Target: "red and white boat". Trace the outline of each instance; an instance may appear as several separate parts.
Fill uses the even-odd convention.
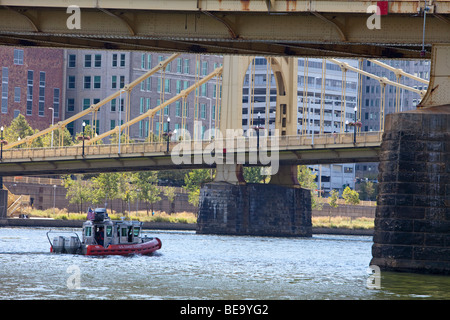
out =
[[[54,253],[62,253],[92,255],[128,255],[135,254],[148,255],[160,249],[162,245],[160,239],[153,237],[141,236],[142,222],[123,220],[118,221],[109,219],[105,209],[99,207],[95,212],[92,218],[83,223],[82,234],[82,241],[77,234],[70,236],[55,236],[51,242],[49,235],[50,231],[47,234],[51,247],[50,251]]]

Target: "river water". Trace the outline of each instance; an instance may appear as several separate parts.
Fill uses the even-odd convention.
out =
[[[84,299],[116,299],[237,300],[248,299],[255,300],[352,299],[450,299],[450,277],[440,276],[381,272],[380,289],[367,288],[368,268],[371,258],[372,237],[356,236],[315,235],[311,238],[284,238],[233,236],[199,235],[189,231],[153,231],[148,234],[161,238],[163,244],[162,249],[153,255],[124,257],[117,256],[97,257],[49,253],[49,245],[44,228],[0,228],[0,300],[15,299]],[[79,229],[72,230],[80,233]]]

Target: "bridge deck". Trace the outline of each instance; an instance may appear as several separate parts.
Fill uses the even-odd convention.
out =
[[[204,157],[210,155],[212,141],[191,141],[185,145],[190,149],[188,160],[181,164],[173,162],[172,153],[180,144],[172,141],[169,145],[169,154],[167,150],[167,143],[144,143],[124,144],[120,145],[120,154],[118,145],[93,145],[84,147],[84,155],[82,146],[74,146],[58,148],[48,148],[16,149],[4,150],[0,164],[0,175],[7,176],[100,172],[126,171],[141,170],[163,170],[168,169],[214,167],[215,163],[208,163]],[[359,162],[378,162],[378,153],[381,142],[381,132],[367,132],[356,134],[356,143],[353,143],[354,133],[295,136],[278,137],[277,142],[274,137],[260,138],[260,152],[269,153],[272,160],[284,164],[348,163]],[[240,142],[233,148],[233,140],[223,140],[223,145],[219,146],[226,149],[226,155],[217,154],[216,161],[227,161],[228,157],[232,157],[236,161],[245,165],[257,165],[268,164],[256,159],[257,141],[256,136],[248,139],[235,140]],[[278,153],[278,160],[273,154]]]

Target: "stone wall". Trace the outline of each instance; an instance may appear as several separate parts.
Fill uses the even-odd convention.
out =
[[[200,192],[200,204],[197,228],[197,233],[210,234],[249,235],[270,236],[311,236],[312,232],[311,217],[311,200],[309,190],[298,188],[290,188],[274,185],[257,184],[235,185],[223,182],[213,182],[205,185]]]
[[[387,115],[380,157],[379,172],[379,194],[375,220],[374,241],[371,264],[376,265],[385,270],[431,273],[450,274],[450,106],[435,109]]]

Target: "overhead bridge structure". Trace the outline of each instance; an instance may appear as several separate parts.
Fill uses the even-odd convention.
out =
[[[378,1],[314,0],[309,1],[287,0],[180,0],[170,1],[148,0],[142,1],[92,0],[59,1],[3,0],[0,9],[0,43],[8,45],[23,45],[61,47],[180,52],[211,54],[228,54],[321,57],[390,58],[421,58],[421,45],[425,44],[425,57],[430,58],[430,44],[449,43],[449,23],[450,1],[420,1],[412,0]],[[370,17],[377,13],[376,5],[380,8],[378,17]]]
[[[337,143],[310,144],[304,132],[296,147],[286,142],[298,134],[297,57],[319,57],[340,65],[344,79],[346,72],[359,72],[340,62],[340,58],[371,59],[431,59],[430,77],[425,94],[421,92],[422,99],[416,110],[385,115],[382,103],[380,110],[383,138],[369,148],[380,158],[379,191],[371,264],[386,270],[450,274],[450,214],[450,0],[398,0],[389,1],[329,0],[181,0],[177,1],[137,0],[100,0],[60,1],[2,0],[0,4],[0,45],[31,46],[177,52],[224,55],[223,67],[220,71],[222,90],[220,124],[221,131],[242,129],[242,91],[244,75],[254,56],[266,56],[276,80],[276,108],[275,127],[280,137],[279,153],[292,158],[280,166],[269,185],[243,185],[241,163],[216,164],[216,181],[202,188],[199,215],[199,232],[212,232],[240,234],[311,236],[309,193],[299,188],[294,166],[321,148],[324,159],[334,152],[338,158],[351,136],[340,125]],[[42,165],[46,173],[52,165],[55,171],[62,164],[57,161],[57,150],[30,151],[29,157],[14,149],[21,144],[14,142],[6,147],[4,160],[0,162],[0,175],[6,174],[8,168],[28,170],[36,163],[35,169]],[[112,164],[128,166],[120,160],[126,156],[119,147],[120,156],[94,160],[91,154],[79,156],[77,146],[71,160],[79,164],[79,170],[83,170],[109,158]],[[362,140],[362,132],[355,130],[352,145],[354,155],[368,151]],[[161,149],[140,153],[150,162],[170,156]],[[379,77],[382,95],[386,85],[392,84]],[[405,75],[397,70],[390,70],[396,73],[397,80]],[[309,99],[304,99],[303,109]],[[98,105],[85,112],[92,112]],[[321,136],[323,120],[321,116]]]

